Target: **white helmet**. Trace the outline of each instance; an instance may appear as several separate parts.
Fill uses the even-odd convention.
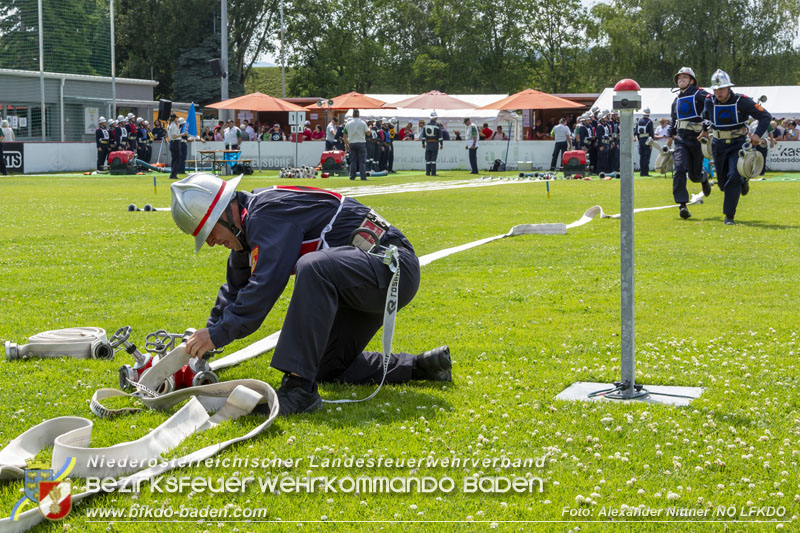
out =
[[[181,116],[178,120],[178,124],[181,125],[185,123],[185,119],[182,117]]]
[[[679,75],[684,74],[688,75],[691,77],[695,84],[697,84],[696,76],[693,70],[689,67],[681,67],[678,71],[673,77],[675,85],[677,85],[677,79]]]
[[[134,119],[135,117],[136,116],[132,113],[128,113],[127,118],[127,119],[131,120],[129,119]]]
[[[137,124],[142,122],[143,120],[143,118],[141,117],[137,117],[136,120]]]
[[[107,122],[106,121],[106,118],[102,116],[101,115],[98,119],[98,124]]]
[[[235,190],[243,175],[231,179],[227,182],[209,173],[198,173],[190,175],[186,178],[171,185],[172,194],[171,211],[173,219],[178,227],[184,232],[195,237],[195,254],[201,249],[206,239],[235,194]]]
[[[125,120],[125,117],[123,115],[119,115],[117,118],[117,121],[120,122]]]
[[[646,116],[650,115],[650,108],[645,108],[643,111],[643,115]]]
[[[720,69],[716,70],[711,78],[712,90],[713,90],[735,86],[731,81],[730,76],[724,71]]]
[[[433,118],[438,118],[438,116],[435,110],[431,112],[430,117]]]
[[[117,124],[117,121],[113,119],[109,121],[109,126],[113,126]]]

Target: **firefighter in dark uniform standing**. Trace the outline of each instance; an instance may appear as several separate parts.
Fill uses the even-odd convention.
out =
[[[109,132],[106,128],[106,118],[101,116],[98,120],[98,126],[95,133],[96,137],[96,144],[98,153],[97,156],[97,170],[101,172],[104,168],[104,165],[109,152],[110,138]]]
[[[597,161],[595,165],[595,171],[599,174],[601,173],[606,174],[610,172],[610,163],[611,129],[608,123],[609,111],[603,110],[599,116],[599,121],[596,128],[597,148]]]
[[[598,119],[599,108],[595,107],[591,108],[589,128],[590,128],[591,140],[589,144],[588,153],[592,169],[595,174],[599,174],[598,157],[598,149],[600,142],[600,136],[598,132],[600,122]]]
[[[196,253],[204,245],[223,245],[231,250],[227,265],[227,281],[220,289],[206,326],[187,339],[186,351],[193,357],[255,333],[282,293],[292,273],[296,274],[291,298],[271,365],[285,374],[278,395],[281,415],[314,411],[322,405],[316,383],[330,381],[359,384],[380,382],[383,376],[383,354],[363,351],[383,322],[392,272],[384,261],[383,248],[373,246],[376,237],[382,247],[396,246],[396,259],[390,263],[399,267],[397,310],[411,302],[420,283],[419,263],[413,248],[401,231],[381,218],[374,210],[335,192],[300,186],[277,186],[248,193],[234,191],[241,176],[226,182],[210,174],[198,173],[173,184],[171,210],[174,221],[183,232],[194,236]],[[416,356],[401,353],[390,355],[386,383],[400,383],[415,379],[451,381],[450,349],[441,347]],[[373,236],[357,232],[358,228],[375,228]]]
[[[638,120],[636,128],[636,136],[638,141],[640,160],[640,176],[649,176],[649,170],[652,150],[648,142],[654,138],[654,126],[650,116],[650,109],[646,107],[643,111],[643,117]]]
[[[124,151],[128,149],[128,130],[125,126],[125,117],[119,115],[117,119],[117,123],[114,132],[115,141],[117,145],[117,149],[120,151]]]
[[[436,120],[438,116],[434,110],[431,115],[430,122],[424,126],[423,133],[423,138],[422,143],[425,151],[426,175],[432,176],[436,176],[438,152],[440,148],[443,148],[443,138],[442,131]]]
[[[588,155],[591,139],[591,128],[590,117],[588,114],[584,114],[579,117],[577,126],[575,129],[575,143],[576,149],[585,151]]]
[[[377,169],[374,167],[376,140],[375,136],[376,132],[374,126],[374,121],[372,120],[367,121],[368,128],[365,136],[366,138],[366,149],[367,153],[366,160],[366,167],[368,171],[373,171]]]
[[[620,167],[620,137],[619,118],[617,110],[612,112],[609,118],[608,126],[611,130],[611,142],[609,154],[609,167],[611,171],[619,173]]]
[[[742,94],[736,94],[730,89],[733,85],[728,74],[720,69],[712,75],[711,82],[714,95],[706,99],[703,114],[705,121],[703,125],[703,136],[708,136],[708,128],[713,128],[712,150],[719,188],[724,192],[723,211],[726,225],[735,225],[734,218],[740,195],[746,195],[749,191],[749,183],[747,178],[740,175],[738,168],[740,151],[748,138],[748,129],[745,123],[748,117],[754,118],[758,123],[754,133],[748,139],[753,146],[759,146],[763,136],[767,131],[772,116],[758,102]]]
[[[674,163],[673,184],[673,195],[675,202],[679,204],[679,213],[682,219],[689,219],[691,215],[686,205],[690,198],[687,188],[687,178],[693,182],[702,184],[703,195],[708,196],[712,191],[702,164],[704,160],[698,136],[702,130],[702,114],[708,93],[703,89],[698,87],[694,71],[688,67],[683,67],[674,75],[674,81],[680,90],[671,107],[671,121],[666,142],[668,147],[674,145],[673,159]]]
[[[137,140],[138,136],[138,129],[135,123],[136,117],[130,112],[127,116],[127,122],[125,126],[127,131],[128,149],[129,150],[138,155],[138,151],[137,150],[138,144]]]

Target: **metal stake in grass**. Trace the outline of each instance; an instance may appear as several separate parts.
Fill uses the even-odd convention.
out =
[[[625,400],[640,400],[655,403],[664,403],[676,405],[687,405],[691,400],[700,396],[702,389],[694,387],[665,387],[655,386],[645,389],[635,381],[635,332],[634,321],[635,311],[634,288],[634,201],[632,144],[633,118],[633,111],[641,107],[640,86],[632,79],[622,79],[614,86],[613,109],[620,110],[620,160],[621,182],[620,193],[621,233],[620,237],[621,251],[621,380],[609,389],[597,390],[605,384],[597,383],[575,383],[559,394],[556,399],[586,400],[603,398]]]

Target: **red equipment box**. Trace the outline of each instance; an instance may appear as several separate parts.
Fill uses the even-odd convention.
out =
[[[564,151],[562,158],[562,168],[566,179],[576,175],[584,175],[586,172],[586,152],[583,150],[572,150],[570,151]]]
[[[133,151],[117,151],[111,152],[108,156],[108,164],[110,165],[119,159],[119,164],[126,165],[134,160],[135,155]]]
[[[342,150],[331,150],[329,151],[323,151],[321,155],[320,164],[323,168],[327,170],[326,165],[332,166],[335,165],[341,165],[345,163],[346,152]],[[331,170],[334,168],[330,168]]]
[[[564,151],[562,158],[562,165],[566,167],[568,165],[586,165],[586,152],[582,150],[572,150],[570,151]]]

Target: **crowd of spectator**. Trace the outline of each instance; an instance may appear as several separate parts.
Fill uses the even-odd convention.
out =
[[[209,126],[205,127],[200,137],[207,141],[223,141],[227,144],[233,145],[232,138],[225,139],[232,126],[236,128],[239,142],[254,141],[295,141],[295,134],[285,132],[279,123],[267,124],[243,120],[238,127],[221,121],[213,128]],[[312,141],[326,141],[326,150],[337,149],[343,145],[342,138],[342,132],[344,125],[337,117],[333,117],[325,127],[320,124],[315,125],[312,130],[310,121],[306,121],[303,132],[297,135],[297,142]],[[425,125],[425,120],[420,120],[416,127],[410,121],[393,135],[396,141],[412,141],[420,139],[420,135]],[[480,131],[480,140],[507,140],[508,136],[501,125],[492,130],[487,122]],[[457,129],[451,132],[443,121],[438,121],[444,141],[464,139],[461,131]]]

